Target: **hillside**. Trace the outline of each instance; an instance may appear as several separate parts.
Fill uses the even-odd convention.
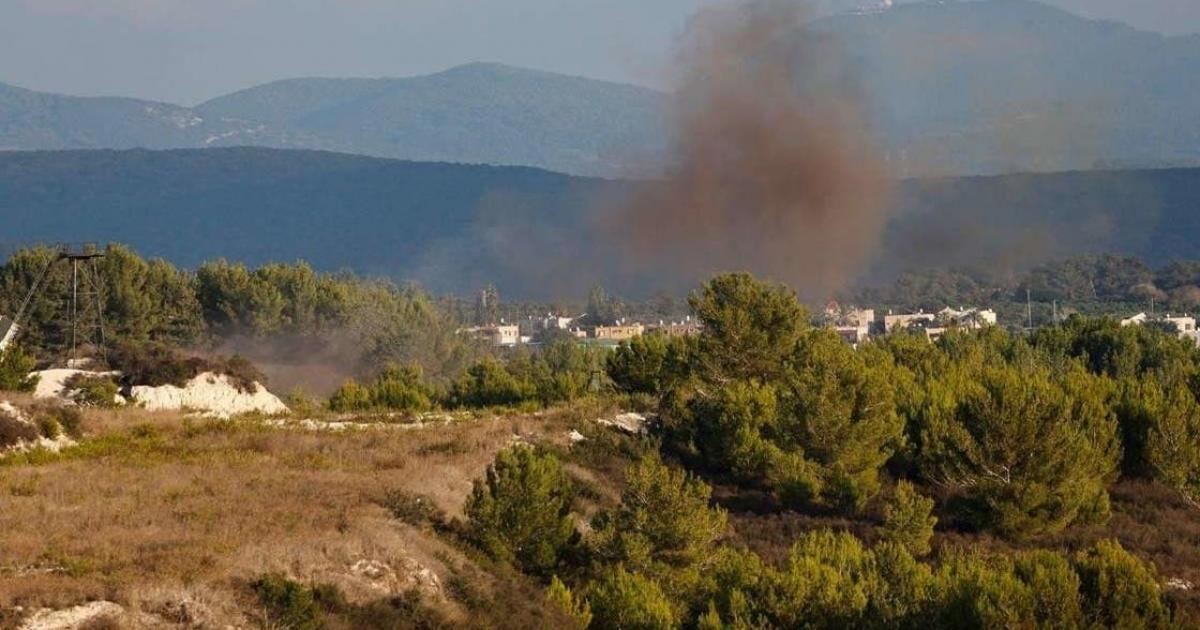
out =
[[[360,272],[421,281],[436,291],[469,292],[494,281],[511,297],[554,297],[600,281],[625,292],[663,288],[653,269],[632,269],[620,262],[625,253],[597,237],[597,222],[629,189],[629,183],[577,178],[535,169],[406,162],[328,153],[246,149],[0,153],[0,232],[7,247],[38,241],[117,241],[188,267],[219,256],[251,263],[304,259],[321,269],[352,268]],[[905,181],[895,193],[893,219],[876,271],[883,278],[903,269],[976,265],[1001,272],[1076,253],[1107,252],[1138,255],[1154,266],[1175,258],[1200,258],[1200,169],[1089,172]]]
[[[661,94],[644,88],[490,64],[472,64],[429,76],[403,79],[297,79],[276,82],[215,99],[196,108],[200,116],[258,121],[314,139],[307,147],[394,158],[449,162],[528,165],[573,173],[604,175],[626,174],[629,165],[661,158],[664,123]]]
[[[0,150],[109,148],[114,149],[200,147],[224,143],[251,144],[264,141],[270,132],[260,125],[248,122],[206,119],[190,109],[169,104],[125,98],[83,98],[36,92],[0,83]]]
[[[817,20],[810,28],[827,36],[843,52],[841,64],[824,64],[822,77],[857,83],[867,100],[869,119],[897,172],[913,176],[1195,165],[1200,161],[1200,83],[1188,80],[1200,64],[1200,36],[1166,37],[1111,23],[1087,20],[1031,0],[987,0],[971,2],[919,2],[881,11],[844,13]],[[126,99],[65,97],[0,86],[0,149],[267,147],[317,149],[410,160],[533,166],[573,174],[612,177],[645,175],[661,165],[668,142],[665,95],[649,89],[480,62],[421,77],[372,79],[303,78],[280,81],[221,96],[194,108]]]
[[[894,166],[906,173],[982,174],[1026,170],[1049,171],[1088,168],[1101,164],[1128,167],[1200,162],[1200,125],[1193,113],[1200,104],[1200,84],[1189,80],[1200,61],[1200,36],[1166,37],[1113,23],[1087,20],[1031,0],[990,0],[978,2],[924,2],[898,6],[888,11],[841,15],[818,22],[814,28],[833,35],[847,53],[848,75],[858,77],[872,106],[873,118]]]
[[[321,269],[351,268],[364,273],[418,279],[439,290],[469,290],[495,278],[517,288],[538,286],[531,274],[542,263],[509,255],[523,242],[556,240],[548,235],[559,229],[577,232],[585,210],[607,190],[616,191],[621,186],[528,168],[416,163],[320,152],[237,148],[201,150],[0,153],[0,234],[10,242],[78,240],[127,242],[148,255],[165,257],[188,267],[218,256],[253,263],[304,259]]]

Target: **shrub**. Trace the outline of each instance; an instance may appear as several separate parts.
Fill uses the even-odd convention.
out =
[[[384,507],[388,509],[395,518],[409,525],[418,526],[442,523],[445,515],[428,496],[418,494],[399,489],[386,492],[382,503]]]
[[[862,625],[875,578],[872,555],[853,534],[825,531],[808,532],[801,536],[793,546],[786,566],[778,578],[777,590],[771,612],[775,624],[780,627],[801,627],[838,628]]]
[[[1116,541],[1101,541],[1092,548],[1078,553],[1073,563],[1079,576],[1085,614],[1090,625],[1094,627],[1119,628],[1166,628],[1171,626],[1171,614],[1161,590],[1154,568],[1128,553]]]
[[[608,375],[617,390],[624,393],[658,394],[664,385],[666,374],[668,357],[672,340],[664,335],[650,334],[622,342],[618,347],[607,359],[606,366]]]
[[[318,630],[322,625],[322,611],[315,599],[312,589],[278,574],[271,574],[260,577],[250,585],[268,614],[270,622],[292,630]]]
[[[682,427],[686,436],[710,465],[732,472],[739,479],[753,483],[764,482],[787,503],[799,507],[815,504],[856,512],[880,489],[879,472],[889,457],[903,441],[903,424],[897,415],[891,391],[879,370],[866,364],[861,356],[827,331],[811,331],[802,336],[776,382],[763,383],[756,377],[710,384],[688,402],[682,416],[671,424]]]
[[[451,404],[458,407],[512,406],[534,398],[537,391],[531,384],[519,381],[511,374],[496,359],[488,357],[471,367],[453,384],[450,395]]]
[[[761,379],[767,381],[780,374],[807,324],[807,314],[792,291],[783,286],[761,282],[746,272],[717,275],[689,298],[689,303],[703,327],[697,350],[705,369],[715,376]]]
[[[934,603],[937,591],[933,574],[929,566],[916,560],[904,546],[889,542],[882,542],[873,551],[877,577],[872,583],[867,617],[875,621],[875,628],[927,628],[932,620]]]
[[[1108,515],[1107,484],[1116,473],[1120,451],[1115,418],[1107,403],[1106,381],[1071,366],[1057,374],[1046,367],[989,362],[985,367],[959,366],[930,385],[929,394],[919,415],[922,442],[919,457],[920,469],[928,477],[965,493],[961,513],[969,522],[1015,539],[1060,531],[1072,523],[1100,520]]]
[[[527,573],[546,576],[551,574],[575,537],[574,522],[570,512],[574,499],[573,484],[554,455],[541,453],[529,446],[518,445],[500,452],[487,471],[485,479],[476,481],[464,509],[472,536],[479,546],[495,559],[512,563]]]
[[[20,418],[13,412],[0,407],[0,449],[15,445],[19,442],[36,440],[40,437],[39,427]]]
[[[944,560],[937,576],[938,601],[936,610],[938,627],[957,628],[1007,628],[1038,627],[1034,622],[1035,601],[1029,587],[1014,574],[1010,565],[979,553],[962,551],[952,554]]]
[[[267,380],[266,376],[249,360],[239,355],[235,355],[210,361],[203,365],[203,371],[208,371],[227,376],[231,384],[240,391],[246,393],[256,393],[259,384],[265,384]]]
[[[1170,383],[1162,384],[1147,382],[1142,384],[1144,391],[1151,392],[1146,403],[1150,414],[1145,446],[1146,462],[1155,476],[1177,490],[1192,504],[1200,504],[1200,407],[1191,391],[1182,383]]]
[[[371,391],[352,379],[348,380],[332,394],[328,402],[329,409],[336,412],[357,412],[370,410],[372,403]]]
[[[595,521],[595,544],[601,555],[612,562],[621,562],[632,568],[644,569],[657,562],[673,567],[684,567],[702,560],[725,531],[727,518],[724,510],[709,507],[711,488],[702,481],[681,470],[672,468],[663,463],[657,453],[653,453],[628,468],[620,506],[615,510],[600,514]]]
[[[575,627],[584,630],[589,627],[593,618],[590,606],[585,599],[575,596],[572,591],[555,575],[546,591],[546,598],[549,603],[560,611],[570,620],[574,623]]]
[[[120,372],[124,381],[129,385],[159,386],[170,385],[181,387],[204,370],[205,361],[197,357],[184,357],[171,347],[164,344],[151,342],[147,343],[124,342],[115,345],[108,353],[108,361],[111,368]]]
[[[227,376],[231,384],[240,391],[251,393],[257,392],[257,383],[266,383],[266,377],[248,360],[238,355],[226,358],[209,359],[185,356],[166,344],[151,342],[141,343],[125,342],[116,345],[108,354],[108,362],[111,368],[121,373],[123,384],[155,387],[165,385],[184,386],[201,373],[208,372]]]
[[[361,385],[352,379],[345,382],[331,397],[328,403],[330,410],[338,412],[360,412],[374,410],[408,411],[412,412],[429,410],[433,405],[433,393],[423,379],[421,367],[414,365],[403,368],[389,366],[367,386]]]
[[[1082,626],[1082,614],[1080,592],[1080,580],[1068,560],[1061,554],[1049,551],[1034,551],[1017,555],[1014,559],[1013,570],[1018,579],[1028,586],[1033,600],[1033,615],[1039,627],[1048,628],[1076,628]]]
[[[44,403],[35,406],[34,413],[36,418],[44,418],[55,423],[65,433],[76,440],[82,437],[82,426],[83,414],[78,407],[59,403]]]
[[[930,551],[930,542],[937,519],[931,515],[934,501],[921,495],[910,482],[901,480],[897,485],[895,493],[884,509],[884,516],[881,528],[881,536],[883,540],[900,545],[913,555],[918,557],[927,555]]]
[[[34,359],[26,354],[19,346],[13,345],[0,353],[0,391],[6,391],[27,392],[35,389],[39,378],[30,374],[37,367]]]
[[[405,368],[390,366],[376,379],[370,390],[371,403],[374,407],[402,411],[424,411],[432,408],[432,393],[424,382],[420,366],[413,365]]]
[[[117,383],[111,376],[89,375],[80,373],[73,376],[64,383],[65,388],[73,401],[82,406],[109,408],[117,405],[117,397],[120,391]]]
[[[903,442],[903,423],[897,414],[892,390],[885,379],[885,374],[829,331],[820,330],[807,333],[796,346],[783,380],[780,419],[771,436],[775,445],[783,451],[803,455],[804,459],[816,465],[819,484],[807,493],[820,503],[849,511],[859,511],[880,489],[879,473],[885,463]]]
[[[587,592],[587,600],[593,614],[592,628],[599,630],[668,630],[675,627],[676,619],[670,602],[660,586],[650,579],[629,572],[619,567],[608,573],[600,580],[592,585]]]

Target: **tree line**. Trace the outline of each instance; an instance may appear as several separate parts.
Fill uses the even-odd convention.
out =
[[[206,348],[240,335],[320,350],[325,346],[339,344],[355,347],[356,361],[348,368],[372,372],[391,362],[419,364],[432,375],[455,374],[479,351],[455,332],[459,324],[439,308],[435,300],[415,286],[364,278],[348,273],[321,273],[304,263],[265,265],[254,269],[222,259],[202,264],[194,271],[183,270],[162,259],[144,259],[125,246],[110,243],[97,263],[102,291],[106,331],[112,343],[156,343],[185,348]],[[45,360],[62,355],[67,336],[70,272],[68,265],[55,265],[24,317],[21,345],[30,355]],[[0,313],[13,315],[41,272],[59,253],[50,247],[34,247],[15,252],[0,268]]]
[[[997,276],[992,270],[970,269],[934,269],[901,273],[888,285],[859,289],[842,297],[847,301],[906,310],[939,309],[947,305],[984,305],[998,308],[1002,315],[1011,310],[1022,320],[1027,299],[1040,304],[1058,303],[1068,310],[1086,314],[1115,307],[1146,310],[1152,299],[1163,310],[1188,311],[1200,310],[1200,261],[1185,260],[1175,261],[1155,269],[1137,257],[1111,255],[1087,255],[1047,262],[1023,273]],[[1019,309],[1005,309],[1009,304],[1020,304]],[[1046,310],[1042,320],[1048,322],[1050,313]]]
[[[791,290],[741,274],[718,275],[690,298],[690,305],[705,328],[696,339],[650,337],[625,343],[606,360],[612,387],[656,399],[660,426],[627,472],[619,505],[586,515],[557,454],[523,445],[500,454],[465,505],[467,536],[486,553],[544,582],[549,597],[582,628],[939,627],[1172,627],[1185,623],[1152,567],[1109,540],[1070,552],[1035,548],[1069,527],[1103,523],[1111,516],[1109,489],[1120,477],[1157,479],[1193,503],[1200,499],[1200,350],[1163,331],[1077,317],[1024,338],[999,329],[951,333],[934,343],[921,336],[897,335],[853,349],[830,332],[814,326]],[[846,532],[818,529],[799,536],[783,563],[771,562],[729,540],[726,511],[714,505],[709,480],[747,495],[766,495],[779,511],[875,519],[873,545]],[[986,533],[1027,550],[1003,553],[950,545],[929,554],[935,525],[946,531]]]

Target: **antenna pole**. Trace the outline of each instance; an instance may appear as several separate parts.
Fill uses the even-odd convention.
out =
[[[71,316],[71,360],[70,367],[76,364],[77,360],[78,304],[78,261],[72,258],[72,293]]]
[[[1027,322],[1028,330],[1033,331],[1032,315],[1032,311],[1031,292],[1027,287]]]

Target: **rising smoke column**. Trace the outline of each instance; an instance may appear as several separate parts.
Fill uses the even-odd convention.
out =
[[[807,300],[823,300],[862,272],[876,252],[886,220],[884,208],[888,186],[885,166],[865,131],[853,82],[849,80],[835,42],[804,27],[806,11],[799,3],[775,1],[746,2],[705,10],[694,17],[679,47],[679,88],[675,96],[675,153],[665,181],[645,184],[605,227],[641,272],[666,275],[681,283],[690,285],[718,271],[746,270],[791,284]]]

